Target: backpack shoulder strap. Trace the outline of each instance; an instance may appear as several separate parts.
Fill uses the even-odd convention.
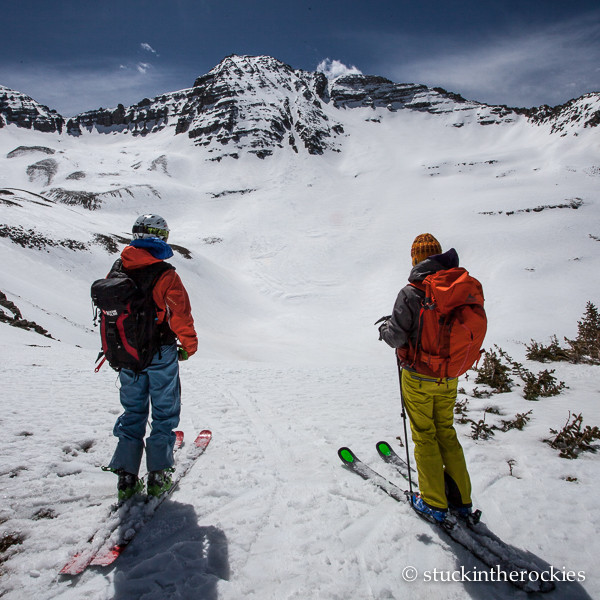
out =
[[[175,270],[175,267],[169,263],[162,261],[137,269],[123,270],[130,277],[134,280],[140,290],[145,293],[153,289],[154,286],[159,277],[165,272],[169,270]]]
[[[122,276],[126,274],[122,264],[122,259],[119,257],[113,264],[106,278],[118,277]]]

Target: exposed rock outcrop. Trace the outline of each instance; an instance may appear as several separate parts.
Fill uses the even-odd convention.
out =
[[[46,106],[42,105],[23,93],[0,86],[0,119],[3,125],[14,124],[20,127],[36,130],[42,132],[56,132],[61,133],[64,125],[64,118],[55,111],[50,109]]]

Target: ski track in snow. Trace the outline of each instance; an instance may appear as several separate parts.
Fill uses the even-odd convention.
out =
[[[173,494],[110,570],[90,569],[77,579],[60,578],[55,575],[71,554],[99,525],[114,498],[115,478],[97,467],[108,462],[115,442],[109,432],[120,409],[113,371],[92,372],[93,353],[50,342],[48,348],[27,346],[38,341],[36,334],[10,330],[10,344],[2,343],[3,382],[13,407],[2,419],[7,439],[2,456],[3,528],[21,531],[26,538],[3,565],[2,584],[7,600],[29,597],[44,599],[158,598],[289,599],[312,598],[427,598],[433,595],[445,598],[526,598],[508,584],[404,582],[401,569],[411,564],[421,572],[434,569],[483,568],[475,559],[412,514],[407,504],[398,504],[342,468],[335,452],[347,442],[382,474],[403,484],[392,468],[377,459],[374,442],[402,434],[393,364],[379,367],[324,366],[315,368],[243,363],[187,363],[182,367],[183,395],[182,428],[189,444],[199,428],[213,429],[213,442]],[[593,456],[557,463],[558,471],[544,473],[542,468],[556,453],[525,432],[498,433],[495,441],[475,442],[466,437],[468,426],[458,426],[474,479],[474,489],[489,528],[510,543],[527,549],[548,563],[588,572],[585,588],[591,592],[596,586],[593,553],[565,554],[575,529],[590,536],[598,512],[585,490],[593,489]],[[510,477],[503,465],[510,435],[528,437],[514,471],[523,479]],[[500,498],[523,503],[536,493],[536,514],[512,508],[508,519]],[[570,487],[581,491],[577,501],[588,510],[589,521],[581,525],[571,512]],[[509,415],[514,408],[542,406],[508,393],[502,411]],[[559,483],[558,472],[578,473],[581,484]],[[53,509],[57,518],[31,520],[39,509]],[[568,590],[570,599],[589,597],[574,583]],[[576,388],[583,394],[593,378],[584,376]],[[561,400],[545,399],[551,412]],[[28,367],[27,386],[22,381],[23,368]],[[490,403],[481,399],[479,411]]]
[[[215,163],[186,137],[165,131],[141,138],[86,134],[77,140],[6,126],[0,136],[0,220],[13,228],[32,229],[52,242],[72,240],[88,246],[77,252],[60,245],[26,249],[7,238],[0,238],[3,265],[0,287],[28,318],[47,328],[59,342],[0,323],[0,388],[3,393],[0,456],[0,533],[19,533],[23,542],[9,548],[0,564],[1,600],[160,599],[254,600],[475,599],[526,598],[509,584],[403,581],[402,570],[411,564],[419,571],[482,567],[479,563],[401,505],[342,468],[336,450],[346,444],[388,479],[403,483],[377,456],[375,442],[402,435],[396,366],[391,350],[379,343],[373,321],[389,312],[409,270],[409,247],[416,234],[431,230],[446,248],[456,246],[463,264],[484,284],[489,325],[486,349],[497,343],[520,362],[530,337],[547,344],[550,335],[574,337],[586,301],[598,302],[598,128],[564,138],[519,119],[512,125],[452,127],[456,116],[355,109],[342,111],[324,106],[346,131],[342,151],[317,157],[278,152],[264,161],[247,156]],[[116,445],[111,430],[120,410],[115,373],[108,368],[92,373],[99,340],[91,325],[89,284],[106,273],[116,255],[94,241],[95,234],[126,236],[136,215],[150,211],[163,214],[171,226],[173,242],[191,250],[192,261],[177,255],[172,259],[190,294],[200,341],[199,353],[182,366],[183,404],[181,425],[188,443],[204,427],[213,430],[213,441],[173,494],[110,569],[91,569],[75,580],[58,577],[58,570],[101,524],[116,495],[116,477],[101,471]],[[544,443],[550,427],[562,429],[569,413],[583,413],[585,425],[600,425],[599,366],[525,363],[534,373],[550,367],[569,387],[558,396],[528,403],[518,389],[488,399],[471,397],[474,379],[459,382],[469,396],[469,417],[478,421],[490,405],[501,412],[484,416],[491,425],[533,409],[532,419],[522,431],[499,432],[487,442],[470,439],[470,425],[457,425],[484,522],[503,540],[558,568],[585,572],[585,582],[561,585],[546,598],[583,600],[599,595],[600,514],[597,455],[588,452],[569,462]],[[6,157],[15,147],[51,146],[59,168],[50,187],[101,193],[101,210],[40,201],[50,188],[26,175],[34,156]],[[581,198],[580,208],[532,209],[563,204]],[[164,155],[169,174],[150,166]],[[68,179],[74,172],[86,174],[82,180]]]

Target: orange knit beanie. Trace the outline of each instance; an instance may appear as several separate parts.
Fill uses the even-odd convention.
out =
[[[435,237],[428,233],[417,235],[412,245],[411,250],[412,265],[414,266],[421,262],[430,256],[442,253],[441,245]]]

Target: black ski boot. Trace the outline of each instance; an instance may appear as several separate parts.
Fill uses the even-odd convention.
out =
[[[124,471],[122,469],[115,471],[119,478],[117,486],[118,492],[118,497],[119,501],[123,501],[127,500],[136,494],[141,493],[144,487],[143,480],[139,478],[135,475]]]
[[[167,491],[172,488],[173,483],[171,475],[174,471],[173,467],[157,471],[150,472],[148,476],[147,491],[148,495],[158,497]]]

